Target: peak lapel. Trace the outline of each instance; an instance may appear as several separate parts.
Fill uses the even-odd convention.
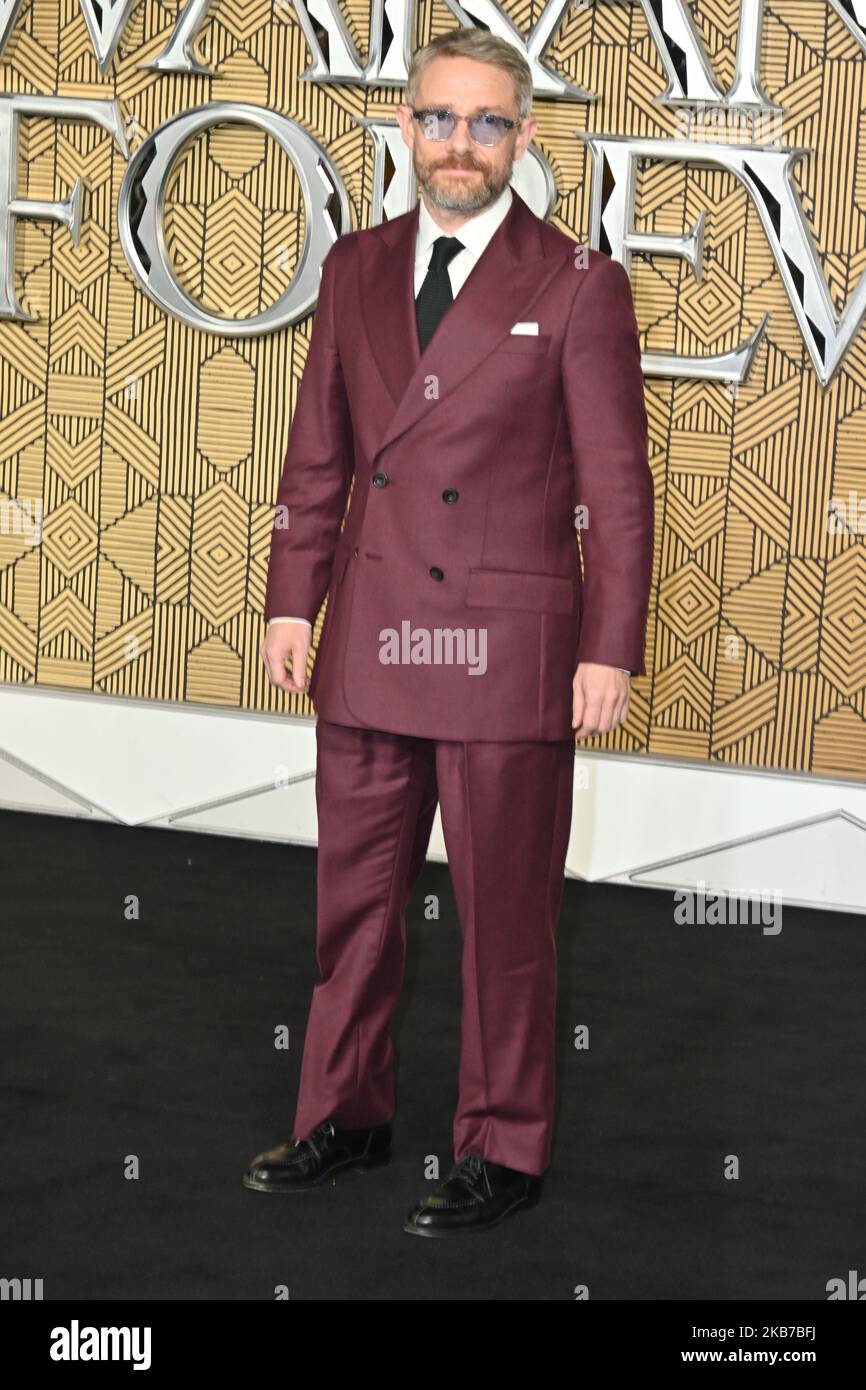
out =
[[[379,236],[360,239],[360,286],[365,328],[375,360],[395,404],[395,410],[379,442],[375,456],[448,396],[488,355],[521,317],[562,263],[558,256],[546,256],[539,220],[512,187],[512,205],[443,318],[423,355],[419,349],[415,314],[414,259],[419,210],[417,203],[412,212],[378,227]],[[426,381],[431,376],[438,381],[438,394],[431,400]]]
[[[415,246],[419,219],[419,207],[417,203],[411,211],[374,229],[375,235],[359,238],[361,300],[363,308],[363,324],[379,371],[396,405],[400,400],[419,359],[419,348],[415,316],[414,275]]]

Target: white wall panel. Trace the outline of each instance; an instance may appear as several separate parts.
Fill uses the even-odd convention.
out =
[[[97,819],[314,846],[317,838],[315,795],[315,721],[183,705],[123,700],[91,695],[0,686],[0,807]],[[575,757],[574,815],[566,869],[570,877],[671,889],[692,888],[736,894],[778,892],[785,902],[866,912],[866,783],[719,768],[677,760],[580,752]],[[430,842],[429,859],[447,861],[439,813]]]

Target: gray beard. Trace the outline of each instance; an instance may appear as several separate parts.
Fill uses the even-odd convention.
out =
[[[495,180],[491,186],[485,183],[479,189],[462,191],[457,186],[451,191],[435,185],[430,178],[416,174],[418,182],[432,204],[441,210],[467,213],[481,210],[496,200],[510,180],[513,168],[513,163],[504,175],[501,183]]]

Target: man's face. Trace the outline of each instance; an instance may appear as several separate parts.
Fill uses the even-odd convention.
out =
[[[405,143],[411,148],[416,178],[430,205],[447,212],[469,214],[492,203],[511,180],[514,160],[522,157],[537,128],[537,122],[529,116],[520,127],[507,131],[497,146],[484,146],[474,143],[465,121],[458,122],[448,141],[429,140],[408,106],[400,105],[397,114]],[[482,111],[518,121],[516,98],[510,75],[500,68],[462,56],[435,58],[425,70],[414,101],[415,109],[445,108],[464,117]]]

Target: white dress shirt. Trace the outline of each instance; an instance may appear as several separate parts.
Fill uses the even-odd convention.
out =
[[[507,214],[512,202],[511,186],[507,184],[498,197],[482,211],[471,217],[454,234],[463,244],[463,248],[450,260],[447,269],[452,289],[452,297],[456,297],[495,232]],[[419,219],[416,238],[414,289],[416,298],[425,280],[429,267],[433,244],[438,237],[453,234],[445,232],[434,220],[422,198],[419,202]],[[288,621],[310,623],[304,618],[273,617],[268,624]]]

